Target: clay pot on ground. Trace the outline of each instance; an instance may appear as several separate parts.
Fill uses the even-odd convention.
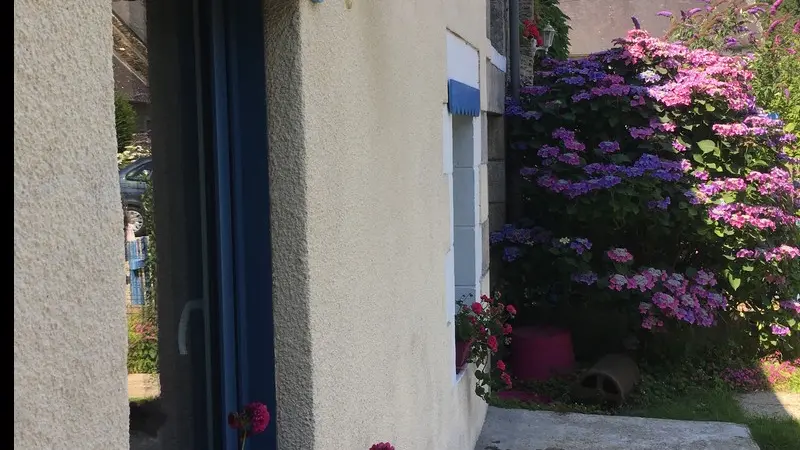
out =
[[[515,377],[521,380],[546,380],[555,375],[569,373],[575,368],[575,362],[571,334],[568,330],[555,327],[543,326],[515,327],[512,338],[510,364],[511,370]]]
[[[460,369],[465,365],[468,358],[470,354],[471,348],[474,341],[472,338],[468,341],[464,341],[456,340],[455,347],[455,363],[456,369]]]

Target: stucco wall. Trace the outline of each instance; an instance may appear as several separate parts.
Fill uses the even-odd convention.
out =
[[[124,293],[122,215],[115,157],[110,12],[109,0],[72,0],[66,8],[38,0],[14,0],[14,88],[14,447],[21,449],[119,449],[128,446],[128,416],[125,355],[126,331],[123,298]]]
[[[447,326],[444,257],[450,243],[449,193],[443,169],[442,106],[447,100],[445,38],[447,28],[474,44],[486,61],[485,0],[354,1],[349,11],[342,2],[327,1],[321,4],[268,0],[265,5],[269,94],[270,160],[278,396],[277,424],[281,449],[364,450],[377,441],[392,441],[398,449],[465,450],[473,447],[485,413],[485,405],[474,395],[471,375],[453,384],[452,325]]]
[[[625,35],[633,26],[631,16],[636,16],[643,28],[655,36],[662,36],[670,24],[669,19],[655,15],[658,11],[669,10],[679,17],[681,9],[685,11],[697,7],[702,7],[703,3],[696,0],[608,0],[604,1],[590,0],[575,0],[565,1],[561,0],[561,10],[570,17],[570,37],[571,43],[570,52],[575,55],[582,55],[604,50],[613,46],[611,40]]]

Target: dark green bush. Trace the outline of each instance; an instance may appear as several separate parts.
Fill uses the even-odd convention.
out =
[[[115,111],[115,124],[118,152],[124,151],[127,146],[131,145],[136,128],[136,113],[129,101],[120,93],[115,93],[114,99]]]

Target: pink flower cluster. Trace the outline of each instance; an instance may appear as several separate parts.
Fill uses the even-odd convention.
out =
[[[791,199],[800,198],[800,189],[795,189],[791,175],[787,170],[777,167],[772,169],[767,173],[752,171],[743,178],[723,178],[696,185],[698,198],[704,202],[719,194],[727,192],[741,192],[746,190],[749,184],[754,186],[759,194],[776,198],[787,198]],[[692,174],[698,179],[704,181],[708,180],[708,173],[702,170],[697,170]]]
[[[745,62],[740,58],[719,55],[718,53],[701,49],[691,50],[682,45],[668,42],[652,37],[644,30],[631,30],[626,37],[614,41],[622,47],[622,56],[628,64],[634,65],[644,61],[655,61],[663,66],[677,69],[676,74],[670,80],[646,88],[647,95],[666,106],[687,106],[691,104],[694,96],[698,94],[725,100],[730,108],[738,111],[747,110],[753,103],[747,83],[752,77],[752,73],[746,70]]]
[[[712,125],[712,129],[717,135],[725,137],[742,136],[762,136],[768,133],[768,130],[764,127],[750,127],[744,123],[734,123],[732,124],[716,124]]]
[[[613,261],[621,263],[626,263],[632,261],[633,257],[627,249],[623,248],[612,248],[606,252],[607,256]]]
[[[769,356],[761,359],[756,367],[729,367],[722,371],[721,377],[731,388],[742,391],[756,391],[769,389],[774,391],[774,387],[789,380],[800,368],[800,359],[780,361],[781,354],[777,352],[775,356]]]
[[[791,174],[786,170],[777,167],[772,169],[767,173],[752,171],[746,175],[746,180],[756,185],[759,193],[763,195],[779,195],[784,194],[790,197],[796,196],[800,196],[800,189],[795,189],[793,183]]]
[[[559,128],[554,130],[552,134],[553,138],[561,140],[561,141],[565,148],[569,150],[581,152],[586,149],[586,145],[580,142],[575,139],[575,132],[564,128]]]
[[[736,253],[736,257],[742,259],[757,259],[762,258],[766,261],[780,261],[786,259],[792,259],[800,257],[800,249],[785,244],[774,248],[768,249],[755,248],[757,249],[741,249]]]
[[[800,301],[796,300],[789,300],[791,301],[786,301],[780,302],[780,307],[785,310],[790,311],[791,311],[795,314],[800,314]]]
[[[796,218],[777,207],[769,206],[753,206],[740,203],[730,203],[717,205],[709,209],[708,214],[710,219],[724,222],[735,228],[740,229],[749,225],[761,230],[767,229],[771,230],[775,230],[778,225],[785,225],[792,226],[800,222],[800,219]]]
[[[700,270],[692,278],[679,273],[672,273],[652,268],[648,268],[629,279],[628,289],[635,289],[641,292],[653,291],[649,302],[640,302],[639,310],[643,317],[642,322],[642,327],[648,329],[663,326],[663,318],[670,318],[696,325],[708,327],[715,323],[715,311],[727,308],[727,301],[723,295],[710,289],[718,283],[711,272]]]

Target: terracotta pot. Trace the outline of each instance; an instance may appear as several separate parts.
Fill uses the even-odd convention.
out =
[[[523,380],[545,380],[556,374],[567,373],[573,370],[575,362],[571,337],[571,333],[567,330],[551,327],[520,327],[514,329],[511,347],[511,369],[516,377]]]
[[[474,342],[474,339],[470,339],[469,341],[464,341],[456,340],[455,347],[455,362],[456,370],[464,366],[468,357],[469,357],[472,343]]]

